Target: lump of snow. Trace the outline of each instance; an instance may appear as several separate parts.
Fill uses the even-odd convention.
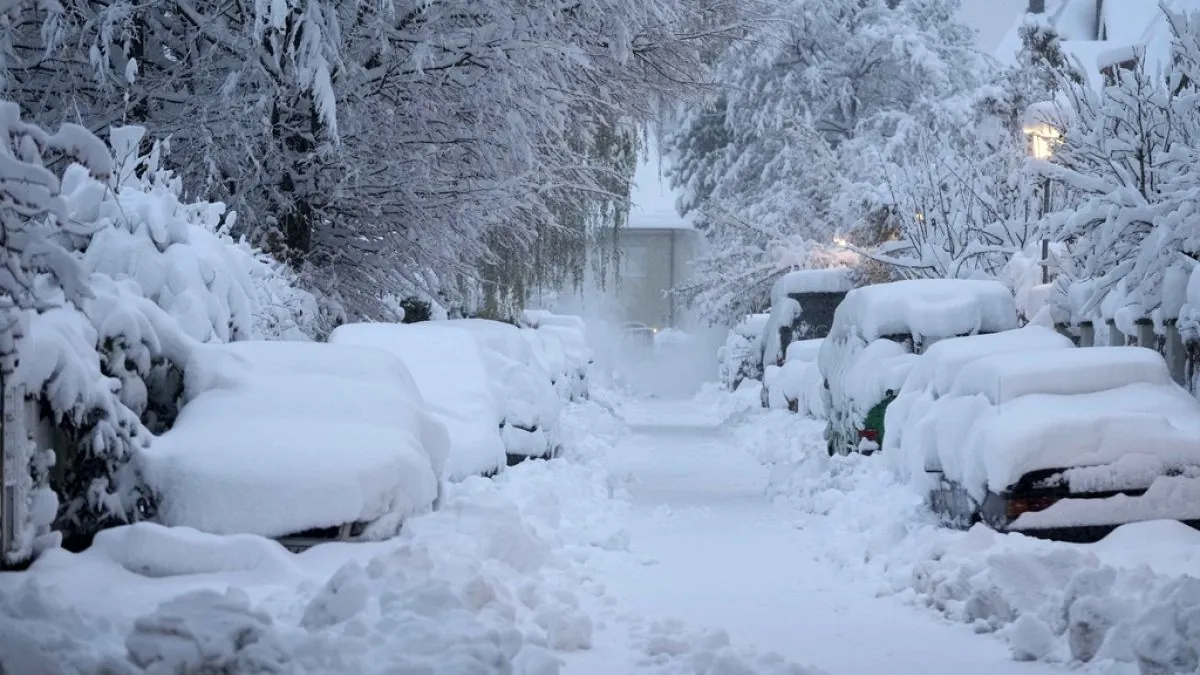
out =
[[[381,351],[320,343],[243,342],[198,348],[185,371],[185,401],[175,425],[145,452],[147,479],[164,495],[159,518],[166,525],[181,525],[216,534],[247,533],[276,537],[319,527],[377,521],[381,530],[368,530],[368,536],[390,536],[399,525],[399,518],[430,509],[438,494],[438,472],[447,453],[446,429],[427,410],[403,364]]]
[[[372,347],[384,350],[398,357],[411,373],[428,407],[446,425],[450,438],[450,450],[446,468],[446,478],[460,480],[470,475],[493,473],[505,465],[505,446],[500,434],[501,413],[498,409],[484,356],[477,340],[469,331],[439,322],[421,322],[412,324],[374,323],[344,324],[333,331],[329,339],[332,344]]]
[[[785,362],[791,362],[795,361],[800,362],[812,363],[816,361],[819,354],[823,339],[814,339],[795,341],[787,346]]]
[[[151,673],[287,673],[294,665],[269,615],[251,608],[248,596],[242,590],[231,588],[223,594],[210,590],[192,592],[165,603],[154,613],[136,620],[133,631],[126,643],[129,661]]]

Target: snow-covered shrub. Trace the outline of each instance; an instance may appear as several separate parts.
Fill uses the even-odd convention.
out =
[[[735,391],[744,379],[762,380],[763,372],[762,347],[762,335],[769,315],[765,313],[746,315],[730,330],[725,343],[718,352],[720,382],[730,391]]]
[[[139,454],[154,432],[166,431],[174,421],[183,384],[183,368],[197,344],[259,338],[303,338],[314,332],[318,309],[312,295],[294,286],[294,277],[265,255],[224,234],[235,218],[220,204],[183,201],[180,182],[160,165],[162,146],[157,144],[144,156],[138,154],[144,131],[133,126],[112,131],[112,153],[93,135],[72,126],[52,137],[20,123],[16,108],[3,109],[15,153],[32,163],[46,147],[64,150],[80,163],[66,164],[61,179],[43,170],[28,170],[25,178],[40,187],[23,186],[13,203],[32,238],[22,257],[33,265],[8,265],[18,275],[11,296],[30,310],[21,317],[31,338],[18,348],[23,357],[17,379],[41,410],[35,445],[57,451],[57,460],[37,454],[10,457],[14,467],[28,467],[22,491],[39,522],[22,528],[10,559],[29,557],[32,535],[57,518],[56,528],[68,539],[82,544],[101,528],[154,515],[156,498],[142,478]],[[62,503],[43,494],[52,481]]]
[[[4,169],[0,181],[0,225],[5,259],[0,282],[0,379],[6,401],[17,404],[23,396],[45,401],[58,417],[69,419],[87,440],[78,466],[97,467],[105,478],[90,482],[79,498],[102,517],[125,519],[136,510],[139,477],[131,460],[138,432],[136,419],[124,414],[113,393],[114,387],[102,377],[89,328],[74,312],[71,304],[84,301],[90,295],[85,272],[63,244],[84,233],[77,230],[62,194],[60,178],[43,166],[46,153],[58,154],[79,163],[72,167],[96,181],[108,181],[112,174],[112,160],[101,141],[81,127],[66,124],[54,135],[21,121],[17,105],[0,101],[0,123],[4,126],[0,149]],[[0,562],[18,563],[32,555],[37,537],[46,533],[58,512],[58,501],[48,489],[53,455],[37,448],[46,429],[24,429],[20,422],[5,434],[15,442],[4,444],[4,473],[17,489],[10,522],[15,524],[6,550],[0,551]],[[13,411],[15,419],[24,422],[22,411]]]

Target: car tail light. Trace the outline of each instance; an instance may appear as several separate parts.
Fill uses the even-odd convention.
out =
[[[874,429],[861,429],[858,433],[860,441],[865,440],[874,443],[878,443],[878,431]]]
[[[1041,496],[1037,497],[1011,497],[1007,500],[1006,507],[1006,514],[1009,519],[1014,519],[1024,513],[1036,512],[1041,511],[1049,507],[1061,499],[1061,497],[1053,496]]]

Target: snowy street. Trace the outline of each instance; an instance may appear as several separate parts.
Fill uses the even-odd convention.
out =
[[[789,660],[833,673],[875,673],[883,663],[896,673],[932,673],[956,671],[984,674],[1052,672],[1050,667],[1014,663],[1001,642],[973,634],[967,626],[948,624],[891,597],[877,597],[871,584],[851,570],[841,569],[824,558],[826,528],[803,525],[802,514],[765,498],[769,472],[689,401],[643,400],[626,409],[632,432],[607,458],[611,473],[623,481],[632,502],[627,522],[633,556],[615,555],[597,564],[596,576],[633,616],[684,619],[691,629],[725,629],[733,644],[781,654]],[[568,660],[567,673],[611,673],[613,661],[631,653],[620,634],[600,634],[595,649]],[[813,448],[821,451],[821,424],[811,423]],[[635,619],[634,630],[647,628]]]

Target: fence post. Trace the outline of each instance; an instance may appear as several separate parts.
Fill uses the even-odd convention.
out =
[[[1154,331],[1153,322],[1147,318],[1136,320],[1136,345],[1142,347],[1152,349],[1157,349],[1157,337]]]
[[[18,525],[23,519],[23,505],[19,491],[22,483],[21,474],[26,468],[19,464],[22,456],[21,419],[23,413],[17,393],[9,381],[9,374],[0,369],[0,441],[0,570],[16,560],[10,559],[14,554]]]
[[[1105,322],[1108,330],[1108,346],[1126,346],[1126,338],[1116,326],[1115,321],[1110,319]]]
[[[1164,322],[1165,346],[1164,355],[1173,379],[1182,386],[1186,386],[1187,380],[1187,360],[1181,334],[1178,329],[1177,319],[1171,319]]]
[[[1090,321],[1085,321],[1080,323],[1079,328],[1080,334],[1079,347],[1091,347],[1095,346],[1095,329],[1094,324]]]

